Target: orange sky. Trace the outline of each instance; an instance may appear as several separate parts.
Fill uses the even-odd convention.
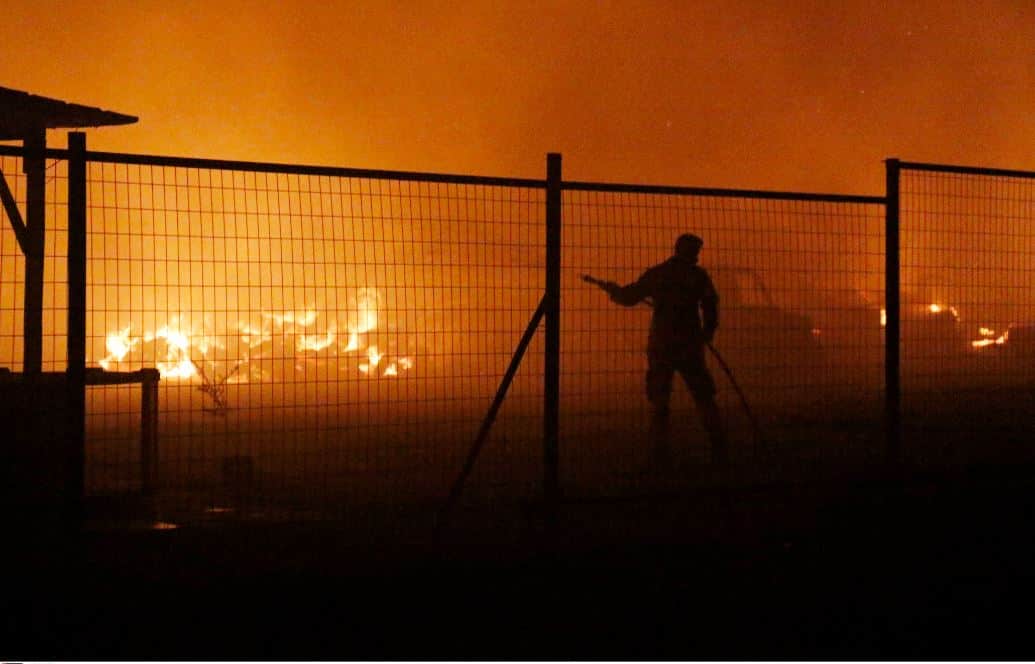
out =
[[[0,26],[0,85],[139,115],[139,126],[92,131],[88,142],[94,149],[368,167],[540,177],[548,150],[564,152],[567,178],[882,194],[884,157],[1035,168],[1035,6],[1028,2],[761,2],[505,2],[448,3],[196,1],[6,0]]]

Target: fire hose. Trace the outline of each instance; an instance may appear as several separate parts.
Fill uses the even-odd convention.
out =
[[[706,346],[725,374],[738,397],[744,412],[752,427],[756,442],[760,446],[765,447],[764,438],[759,425],[749,405],[745,395],[738,383],[732,370],[719,352],[711,342],[706,342]],[[614,284],[583,274],[581,277],[584,282],[592,284],[609,293]],[[649,297],[642,301],[653,309],[653,302]]]

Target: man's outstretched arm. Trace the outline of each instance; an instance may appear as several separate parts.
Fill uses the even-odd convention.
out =
[[[627,307],[632,307],[650,296],[649,290],[646,286],[646,274],[637,281],[624,287],[614,282],[601,280],[588,275],[582,275],[582,280],[597,286],[607,293],[612,301]]]
[[[611,300],[620,305],[628,307],[634,306],[648,297],[650,294],[644,283],[643,278],[631,284],[624,286],[620,286],[613,282],[609,282],[606,288]]]

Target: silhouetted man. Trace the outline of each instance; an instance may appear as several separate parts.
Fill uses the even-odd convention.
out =
[[[612,281],[601,284],[614,302],[624,306],[633,306],[642,301],[650,300],[654,308],[648,341],[648,368],[646,376],[646,392],[653,409],[650,433],[657,460],[664,461],[669,456],[669,406],[673,376],[677,372],[682,376],[695,402],[701,421],[711,440],[713,463],[724,465],[728,459],[728,444],[721,417],[715,400],[716,386],[705,362],[705,347],[713,338],[718,326],[718,294],[707,272],[696,264],[704,241],[694,234],[683,234],[676,240],[674,256],[662,263],[647,269],[636,282],[622,287]]]

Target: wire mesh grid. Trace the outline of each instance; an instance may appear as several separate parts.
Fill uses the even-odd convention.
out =
[[[743,472],[772,474],[781,464],[791,473],[813,472],[815,465],[864,460],[881,449],[880,417],[883,357],[881,315],[883,288],[883,205],[870,203],[764,199],[732,196],[596,191],[589,188],[564,194],[562,374],[564,485],[580,492],[607,493],[624,486],[639,489],[666,485],[666,470],[650,466],[649,410],[645,392],[646,344],[652,309],[644,304],[628,309],[610,302],[606,294],[581,280],[582,273],[624,285],[636,281],[646,269],[671,257],[677,236],[690,231],[705,239],[700,261],[715,283],[720,297],[719,329],[714,342],[750,406],[746,413],[729,378],[712,357],[707,360],[719,390],[719,404],[730,436],[732,467]],[[709,478],[709,443],[686,390],[677,376],[672,399],[672,469],[678,481]],[[760,424],[761,437],[753,430],[749,414]]]
[[[119,163],[89,163],[87,363],[110,370],[159,369],[159,481],[166,510],[190,511],[182,517],[311,508],[326,515],[370,503],[391,504],[443,499],[543,290],[543,191],[538,188]],[[542,350],[534,341],[494,429],[494,438],[471,480],[469,495],[526,495],[538,480]],[[140,412],[133,390],[107,388],[92,395],[87,453],[124,466],[123,476],[136,473],[132,427],[120,423],[118,414]]]
[[[1032,294],[1035,258],[1035,178],[905,167],[901,174],[902,404],[906,435],[904,452],[927,464],[958,464],[996,457],[1017,460],[1027,453],[1032,427],[1015,414],[1031,407],[1035,377],[1035,348],[1031,336],[1035,328],[1035,298]]]
[[[45,242],[44,287],[42,307],[42,371],[64,371],[66,367],[67,291],[67,161],[48,159],[45,164]],[[0,233],[0,367],[16,372],[21,372],[24,352],[23,330],[25,286],[25,259],[5,212],[0,212],[3,216],[3,227]],[[26,221],[26,182],[22,157],[3,155],[0,159],[0,169],[17,206],[22,222]]]

